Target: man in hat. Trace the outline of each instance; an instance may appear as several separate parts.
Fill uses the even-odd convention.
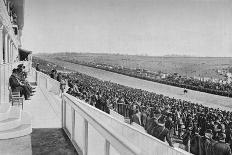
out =
[[[36,65],[36,71],[40,71],[39,64],[38,62]]]
[[[14,91],[19,91],[20,93],[20,95],[24,95],[25,99],[28,100],[30,96],[30,92],[26,86],[25,86],[18,80],[17,75],[17,69],[13,69],[12,74],[9,79],[9,84],[11,88],[11,89],[14,93]]]
[[[190,151],[192,154],[201,155],[203,154],[201,146],[201,140],[202,138],[199,134],[199,128],[195,128],[195,129],[192,134],[190,142]]]
[[[148,120],[145,128],[148,134],[152,134],[152,132],[153,128],[157,126],[158,124],[158,120],[161,116],[161,111],[160,110],[156,110],[156,111],[153,112],[153,110],[150,115],[150,119]]]
[[[158,120],[158,125],[154,127],[153,132],[152,130],[152,135],[160,140],[165,142],[165,137],[167,141],[169,145],[169,146],[173,147],[173,146],[170,136],[169,131],[166,127],[165,129],[165,118],[166,120],[165,116],[161,116]]]
[[[226,134],[226,143],[229,143],[231,149],[232,147],[232,122],[229,122],[227,126],[225,134]]]
[[[133,116],[132,114],[132,118],[131,122],[133,122],[139,125],[141,125],[141,111],[140,113],[139,108],[137,108],[134,112]]]
[[[211,129],[207,129],[205,132],[205,134],[203,138],[202,139],[201,144],[201,148],[203,151],[203,155],[213,155],[213,147],[215,144],[217,142],[212,139],[213,135],[213,133]]]
[[[229,144],[225,143],[226,135],[223,133],[219,133],[218,136],[218,143],[215,144],[213,148],[213,152],[214,154],[212,155],[232,155],[231,150]]]
[[[21,68],[23,67],[23,64],[20,64],[16,67]]]

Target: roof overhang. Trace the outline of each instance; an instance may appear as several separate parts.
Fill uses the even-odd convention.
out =
[[[32,54],[32,51],[27,50],[20,48],[18,49],[20,54],[26,54],[27,55]]]
[[[27,50],[20,48],[18,49],[19,53],[19,57],[20,61],[28,60],[29,59],[29,55],[33,54],[32,53],[32,51]]]

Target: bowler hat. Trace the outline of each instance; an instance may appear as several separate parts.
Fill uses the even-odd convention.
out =
[[[219,133],[218,136],[219,141],[220,140],[224,140],[226,137],[227,136],[223,133]]]
[[[211,129],[207,129],[205,132],[206,133],[208,133],[213,134]]]

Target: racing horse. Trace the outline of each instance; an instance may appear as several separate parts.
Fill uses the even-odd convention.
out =
[[[188,90],[186,89],[184,89],[184,94],[187,94],[188,92]]]

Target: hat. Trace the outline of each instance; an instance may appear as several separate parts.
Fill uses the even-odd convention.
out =
[[[206,133],[213,134],[211,129],[208,129],[204,132]]]
[[[165,119],[166,121],[165,116],[162,115],[158,120],[158,124],[162,126],[166,125],[165,124]]]
[[[23,64],[20,64],[16,67],[20,68],[23,67]]]
[[[221,140],[222,140],[226,139],[226,135],[223,133],[219,133],[218,135],[218,139]]]
[[[195,133],[199,133],[200,131],[200,129],[199,128],[195,128]]]
[[[18,70],[14,68],[12,71],[14,73],[18,72],[16,71]]]

